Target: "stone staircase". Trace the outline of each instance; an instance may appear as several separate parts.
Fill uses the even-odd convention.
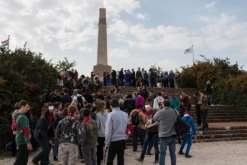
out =
[[[156,88],[147,87],[147,90],[152,93],[164,92],[167,96],[178,95],[182,94],[180,93],[182,92],[186,93],[188,95],[192,96],[196,91],[195,89],[191,88],[162,88],[154,87]],[[129,94],[136,93],[138,92],[138,88],[136,87],[119,87],[120,91],[120,93],[125,94]],[[109,91],[111,90],[115,88],[112,86],[106,86],[108,87],[104,87],[100,90]]]
[[[243,140],[247,140],[247,108],[239,107],[241,106],[221,105],[214,105],[216,106],[211,106],[207,108],[208,110],[208,115],[209,129],[207,133],[208,134],[203,134],[202,128],[198,128],[198,130],[197,139],[194,139],[193,142],[207,142],[222,141]],[[179,95],[182,91],[188,95],[192,96],[195,92],[195,89],[185,89],[153,88],[148,88],[148,91],[152,93],[162,92],[166,92],[164,93],[169,96],[174,95]],[[130,93],[134,93],[137,92],[137,88],[133,87],[120,87],[120,93],[126,94]],[[104,90],[110,90],[114,88],[112,87],[104,87],[103,91]],[[195,110],[193,107],[193,115],[196,123],[196,119]]]
[[[228,126],[228,127],[215,128],[209,127],[208,133],[206,134],[202,134],[202,130],[200,129],[198,130],[197,139],[192,140],[195,142],[208,142],[221,141],[225,141],[242,140],[247,140],[247,126],[239,126],[232,127]],[[244,124],[246,125],[246,123],[242,123]]]
[[[241,107],[237,106],[212,106],[207,108],[208,110],[208,122],[210,123],[227,122],[247,122],[247,110],[246,110]],[[193,115],[196,120],[195,112],[193,109],[194,112]]]
[[[201,129],[199,127],[198,132],[198,134],[197,139],[193,141],[196,142],[206,142],[221,141],[242,140],[247,140],[247,109],[244,108],[239,106],[231,106],[223,105],[225,106],[220,105],[222,106],[214,106],[208,107],[208,115],[209,129],[207,133],[208,134],[203,134]],[[195,111],[193,114],[195,122],[197,122],[196,121]]]

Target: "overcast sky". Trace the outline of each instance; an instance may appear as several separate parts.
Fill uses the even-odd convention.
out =
[[[246,12],[247,0],[105,0],[107,11],[108,33],[108,55],[109,63],[113,68],[118,69],[122,67],[127,68],[148,67],[154,64],[158,65],[167,70],[174,69],[192,63],[192,56],[188,54],[184,55],[184,50],[194,44],[195,48],[196,59],[202,59],[198,54],[203,54],[209,57],[229,57],[233,63],[237,62],[247,68],[247,14]],[[10,48],[23,47],[26,40],[28,43],[27,47],[34,51],[43,53],[44,57],[55,62],[66,57],[70,60],[76,62],[76,67],[80,73],[89,73],[93,68],[96,63],[97,40],[98,9],[101,5],[101,0],[0,0],[0,40],[6,39],[9,33],[11,36]]]

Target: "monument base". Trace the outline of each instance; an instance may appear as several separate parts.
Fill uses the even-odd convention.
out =
[[[105,73],[111,73],[112,69],[112,67],[108,65],[105,65],[99,64],[94,66],[94,71],[95,75],[99,76],[99,77],[102,81],[104,74]]]

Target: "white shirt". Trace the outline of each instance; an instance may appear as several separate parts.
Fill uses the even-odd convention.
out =
[[[98,137],[105,137],[105,127],[108,113],[106,112],[98,112],[96,113],[96,117],[97,131]]]
[[[156,110],[160,109],[159,103],[162,102],[164,102],[164,98],[162,96],[158,96],[154,99],[153,104],[153,109]]]
[[[113,108],[112,112],[108,114],[106,123],[105,134],[105,142],[106,146],[109,146],[111,142],[119,141],[122,140],[126,140],[127,138],[126,130],[127,128],[128,120],[128,116],[126,112],[121,111],[119,107],[115,108]]]

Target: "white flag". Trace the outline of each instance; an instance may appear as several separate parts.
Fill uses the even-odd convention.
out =
[[[9,44],[10,36],[9,34],[8,39],[1,41],[1,44],[0,47],[6,48],[5,47],[9,48]]]
[[[193,44],[190,48],[186,49],[185,48],[184,54],[194,53],[194,47]]]

